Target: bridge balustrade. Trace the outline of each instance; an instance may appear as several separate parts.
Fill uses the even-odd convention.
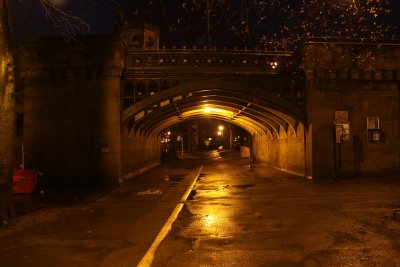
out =
[[[255,87],[264,89],[286,98],[291,101],[299,97],[302,92],[297,85],[299,79],[298,60],[293,52],[270,51],[266,52],[260,51],[238,50],[228,51],[192,49],[163,49],[159,50],[132,50],[127,52],[125,60],[125,66],[122,97],[124,109],[160,91],[186,83],[206,79],[223,79],[250,83]]]

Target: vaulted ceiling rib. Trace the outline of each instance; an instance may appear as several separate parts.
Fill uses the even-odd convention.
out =
[[[229,90],[229,88],[210,88],[210,86],[202,85],[206,88],[199,87],[195,87],[190,90],[185,90],[182,88],[167,89],[168,93],[163,91],[140,102],[133,107],[129,108],[123,112],[122,120],[126,122],[128,118],[131,118],[132,130],[137,133],[154,136],[161,134],[163,130],[176,124],[184,121],[207,117],[223,120],[238,125],[253,134],[272,134],[271,130],[278,134],[281,128],[286,130],[290,124],[294,129],[299,121],[304,121],[302,113],[297,111],[296,107],[291,103],[285,103],[285,99],[276,100],[275,96],[262,95],[263,91],[257,91],[259,95],[258,97],[254,95],[254,90],[251,92],[241,89]],[[234,86],[229,81],[228,85]],[[297,112],[297,116],[292,115]]]

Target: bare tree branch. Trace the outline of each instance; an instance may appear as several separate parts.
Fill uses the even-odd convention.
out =
[[[84,32],[89,32],[91,28],[87,22],[81,18],[70,13],[64,11],[56,5],[53,1],[49,0],[38,0],[44,11],[47,18],[51,20],[56,28],[62,35],[72,36],[76,37],[77,33]]]

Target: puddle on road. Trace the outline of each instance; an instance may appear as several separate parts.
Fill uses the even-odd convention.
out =
[[[246,189],[252,187],[254,187],[254,184],[244,184],[242,185],[234,185],[230,186],[231,188],[240,189]]]
[[[196,192],[196,190],[192,190],[189,195],[187,199],[187,200],[191,201],[189,200],[195,200]]]
[[[196,240],[195,238],[181,236],[173,233],[168,235],[166,239],[161,243],[157,250],[156,255],[153,262],[151,266],[167,266],[170,260],[177,255],[183,255],[181,254],[194,251],[195,244]],[[180,265],[184,266],[185,264]]]
[[[186,174],[176,174],[178,175],[174,175],[168,176],[170,175],[165,175],[163,178],[164,180],[169,182],[169,187],[174,187],[178,184],[184,179],[185,175]]]
[[[191,225],[195,219],[193,216],[197,216],[192,213],[188,207],[186,203],[182,209],[177,219],[173,224],[171,229],[169,233],[166,237],[161,243],[157,249],[153,262],[151,266],[169,266],[168,264],[171,260],[178,255],[182,255],[185,253],[191,252],[195,250],[195,246],[197,241],[197,237],[185,234],[186,229],[193,226]],[[187,266],[183,263],[177,266]]]
[[[196,181],[200,181],[204,179],[203,178],[207,175],[203,173],[201,173],[198,177]]]
[[[205,250],[219,250],[227,246],[232,246],[240,241],[231,237],[219,236],[210,236],[210,238],[208,238],[198,241],[198,246]]]
[[[212,205],[227,206],[233,206],[233,204],[229,203],[215,202],[211,202],[208,204]]]
[[[169,181],[172,182],[178,182],[182,181],[185,175],[184,174],[180,174],[178,175],[174,175],[170,176]]]

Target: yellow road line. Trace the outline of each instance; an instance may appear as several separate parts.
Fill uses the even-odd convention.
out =
[[[193,188],[203,168],[203,166],[201,166],[191,184],[182,197],[180,201],[175,208],[172,213],[163,227],[160,231],[150,247],[142,259],[137,266],[138,267],[150,267],[154,259],[154,256],[157,249],[160,244],[164,239],[167,235],[171,229],[173,223],[176,219],[177,218],[179,213],[183,207],[186,200]]]

